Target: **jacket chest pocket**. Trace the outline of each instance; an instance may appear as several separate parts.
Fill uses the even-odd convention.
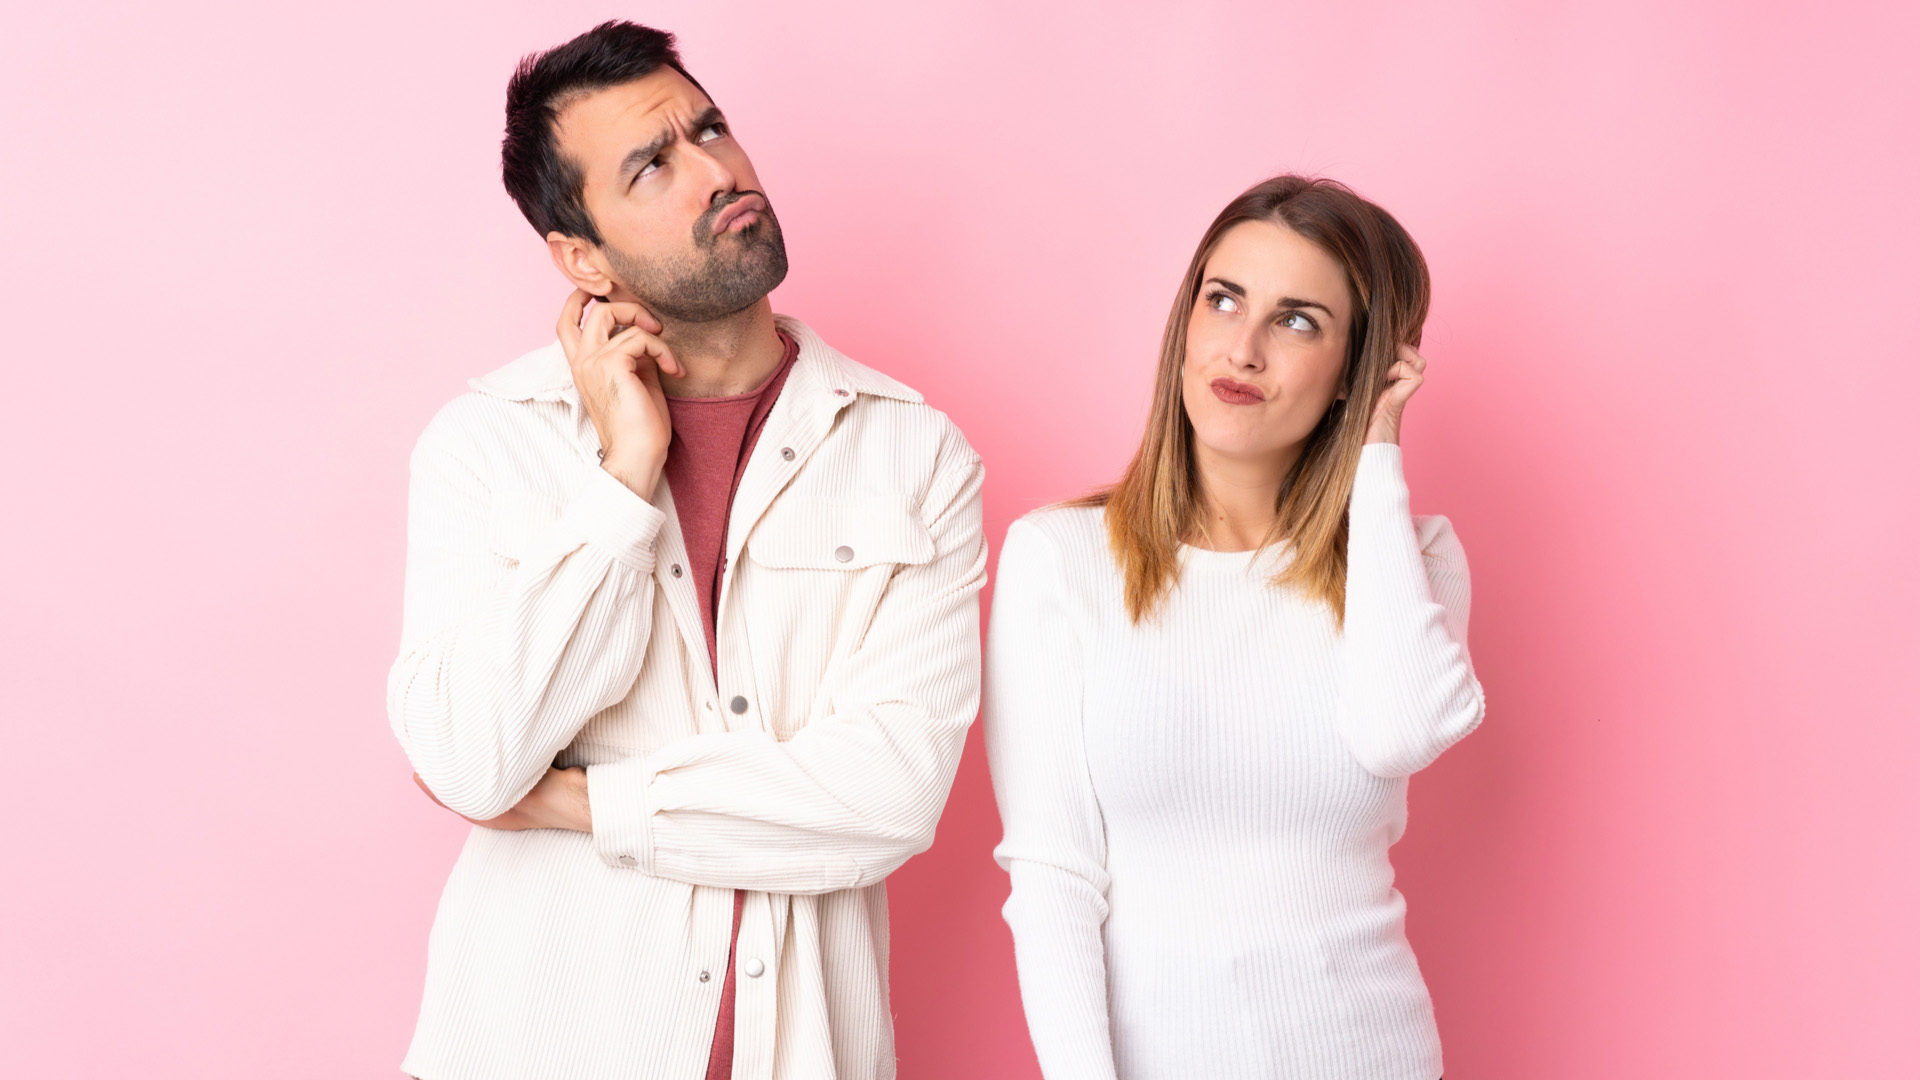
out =
[[[900,499],[838,499],[792,496],[777,501],[754,527],[745,544],[747,566],[737,583],[749,624],[765,628],[765,649],[757,639],[752,657],[763,695],[767,702],[769,731],[783,740],[827,707],[835,680],[832,673],[857,653],[898,569],[931,561],[936,550],[930,533],[915,509]]]
[[[747,556],[758,566],[777,571],[814,571],[826,576],[823,585],[846,576],[848,571],[930,562],[935,552],[931,534],[916,512],[902,501],[883,498],[855,498],[839,499],[798,496],[776,501],[754,527],[745,546]]]

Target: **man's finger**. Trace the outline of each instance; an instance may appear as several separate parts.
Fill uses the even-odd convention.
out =
[[[585,305],[593,297],[584,290],[576,288],[570,295],[565,303],[556,326],[557,334],[569,359],[573,358],[579,350],[581,339],[580,324]]]
[[[587,314],[582,330],[583,343],[590,352],[596,350],[607,341],[613,332],[614,316],[613,308],[617,305],[602,303],[595,305],[594,309]]]
[[[655,366],[670,375],[679,376],[684,370],[670,349],[661,339],[637,327],[629,327],[609,342],[611,346],[640,363],[639,367],[646,367],[643,358],[650,358]]]
[[[662,326],[654,316],[638,303],[626,302],[615,302],[608,305],[616,323],[626,326],[636,326],[653,334],[661,334]]]

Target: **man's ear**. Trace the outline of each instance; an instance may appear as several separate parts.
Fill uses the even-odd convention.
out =
[[[604,297],[617,287],[597,247],[582,239],[568,236],[558,231],[551,231],[546,238],[553,263],[562,274],[577,287],[595,296]]]

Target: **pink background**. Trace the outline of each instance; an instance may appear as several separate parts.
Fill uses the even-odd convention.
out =
[[[477,375],[546,340],[565,289],[496,179],[502,87],[515,58],[620,13],[680,31],[689,64],[730,112],[787,227],[795,270],[776,302],[952,413],[988,460],[991,536],[1024,510],[1115,476],[1135,443],[1168,296],[1211,213],[1248,183],[1284,168],[1336,175],[1392,208],[1425,246],[1435,277],[1431,378],[1413,409],[1407,446],[1417,508],[1452,515],[1476,568],[1474,652],[1493,706],[1485,727],[1415,783],[1413,830],[1395,854],[1455,1078],[1912,1077],[1919,990],[1915,665],[1914,313],[1920,30],[1908,4],[1613,2],[1043,4],[455,4],[7,5],[0,261],[5,367],[0,693],[10,814],[0,915],[0,1072],[15,1076],[252,1078],[393,1076],[414,1019],[429,917],[465,826],[420,798],[384,719],[381,688],[398,637],[406,453],[428,416]],[[895,877],[893,973],[904,1077],[1034,1077],[989,848],[999,834],[976,732],[935,848]]]

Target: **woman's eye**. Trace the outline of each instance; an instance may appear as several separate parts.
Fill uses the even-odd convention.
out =
[[[1237,302],[1233,296],[1225,292],[1215,292],[1208,295],[1207,300],[1208,306],[1213,310],[1223,312],[1233,312],[1238,310]]]
[[[1290,329],[1303,332],[1310,332],[1317,329],[1315,322],[1308,316],[1300,312],[1291,312],[1282,317],[1281,324]]]

